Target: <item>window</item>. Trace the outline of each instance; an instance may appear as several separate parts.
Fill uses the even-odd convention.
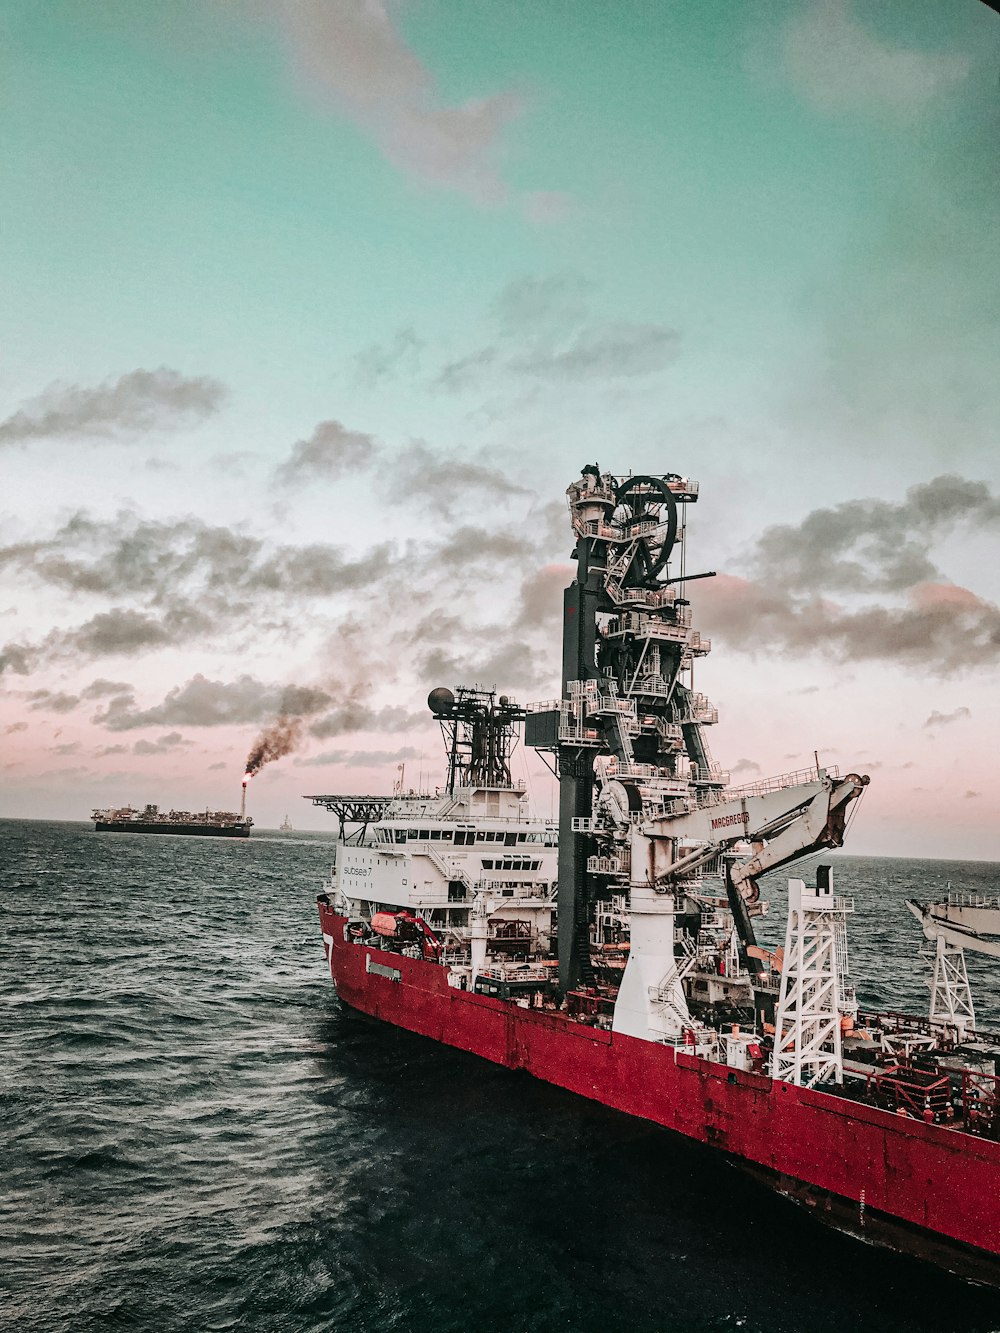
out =
[[[425,841],[430,841],[430,830],[420,830],[418,836],[420,840]]]

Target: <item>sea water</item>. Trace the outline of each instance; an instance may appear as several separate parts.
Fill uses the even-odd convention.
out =
[[[336,851],[332,836],[256,832],[249,841],[94,833],[89,825],[6,821],[0,832],[0,1326],[21,1333],[206,1330],[480,1333],[655,1333],[741,1329],[751,1333],[951,1333],[1000,1329],[1000,1297],[830,1232],[696,1144],[534,1080],[355,1014],[338,1003],[325,966],[314,902]],[[850,959],[862,1004],[927,1012],[927,962],[919,957],[920,931],[903,900],[955,889],[996,893],[1000,866],[837,857],[836,890],[855,897]],[[982,1026],[1000,1026],[1000,993],[987,960],[968,958]],[[784,931],[782,878],[764,883],[774,906],[760,934],[776,944]]]

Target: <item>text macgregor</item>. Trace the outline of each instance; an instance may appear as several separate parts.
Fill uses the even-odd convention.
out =
[[[711,825],[712,830],[735,825],[749,823],[749,815],[746,811],[742,811],[718,817],[712,820]]]

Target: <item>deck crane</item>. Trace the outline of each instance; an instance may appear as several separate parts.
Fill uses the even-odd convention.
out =
[[[926,940],[933,945],[934,970],[930,982],[931,998],[929,1018],[931,1025],[954,1028],[957,1040],[962,1041],[975,1030],[975,1013],[964,956],[966,949],[1000,959],[1000,937],[1000,923],[1000,899],[955,893],[950,889],[946,900],[923,904],[914,899],[907,900],[908,908],[921,924]]]

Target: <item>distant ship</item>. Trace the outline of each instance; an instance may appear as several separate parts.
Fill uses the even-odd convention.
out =
[[[253,820],[241,813],[222,811],[189,812],[172,810],[162,813],[157,805],[146,805],[141,811],[131,807],[95,809],[92,815],[97,832],[123,832],[153,834],[169,834],[248,838]]]
[[[294,831],[289,819],[287,812],[282,823],[279,827],[279,831]]]

